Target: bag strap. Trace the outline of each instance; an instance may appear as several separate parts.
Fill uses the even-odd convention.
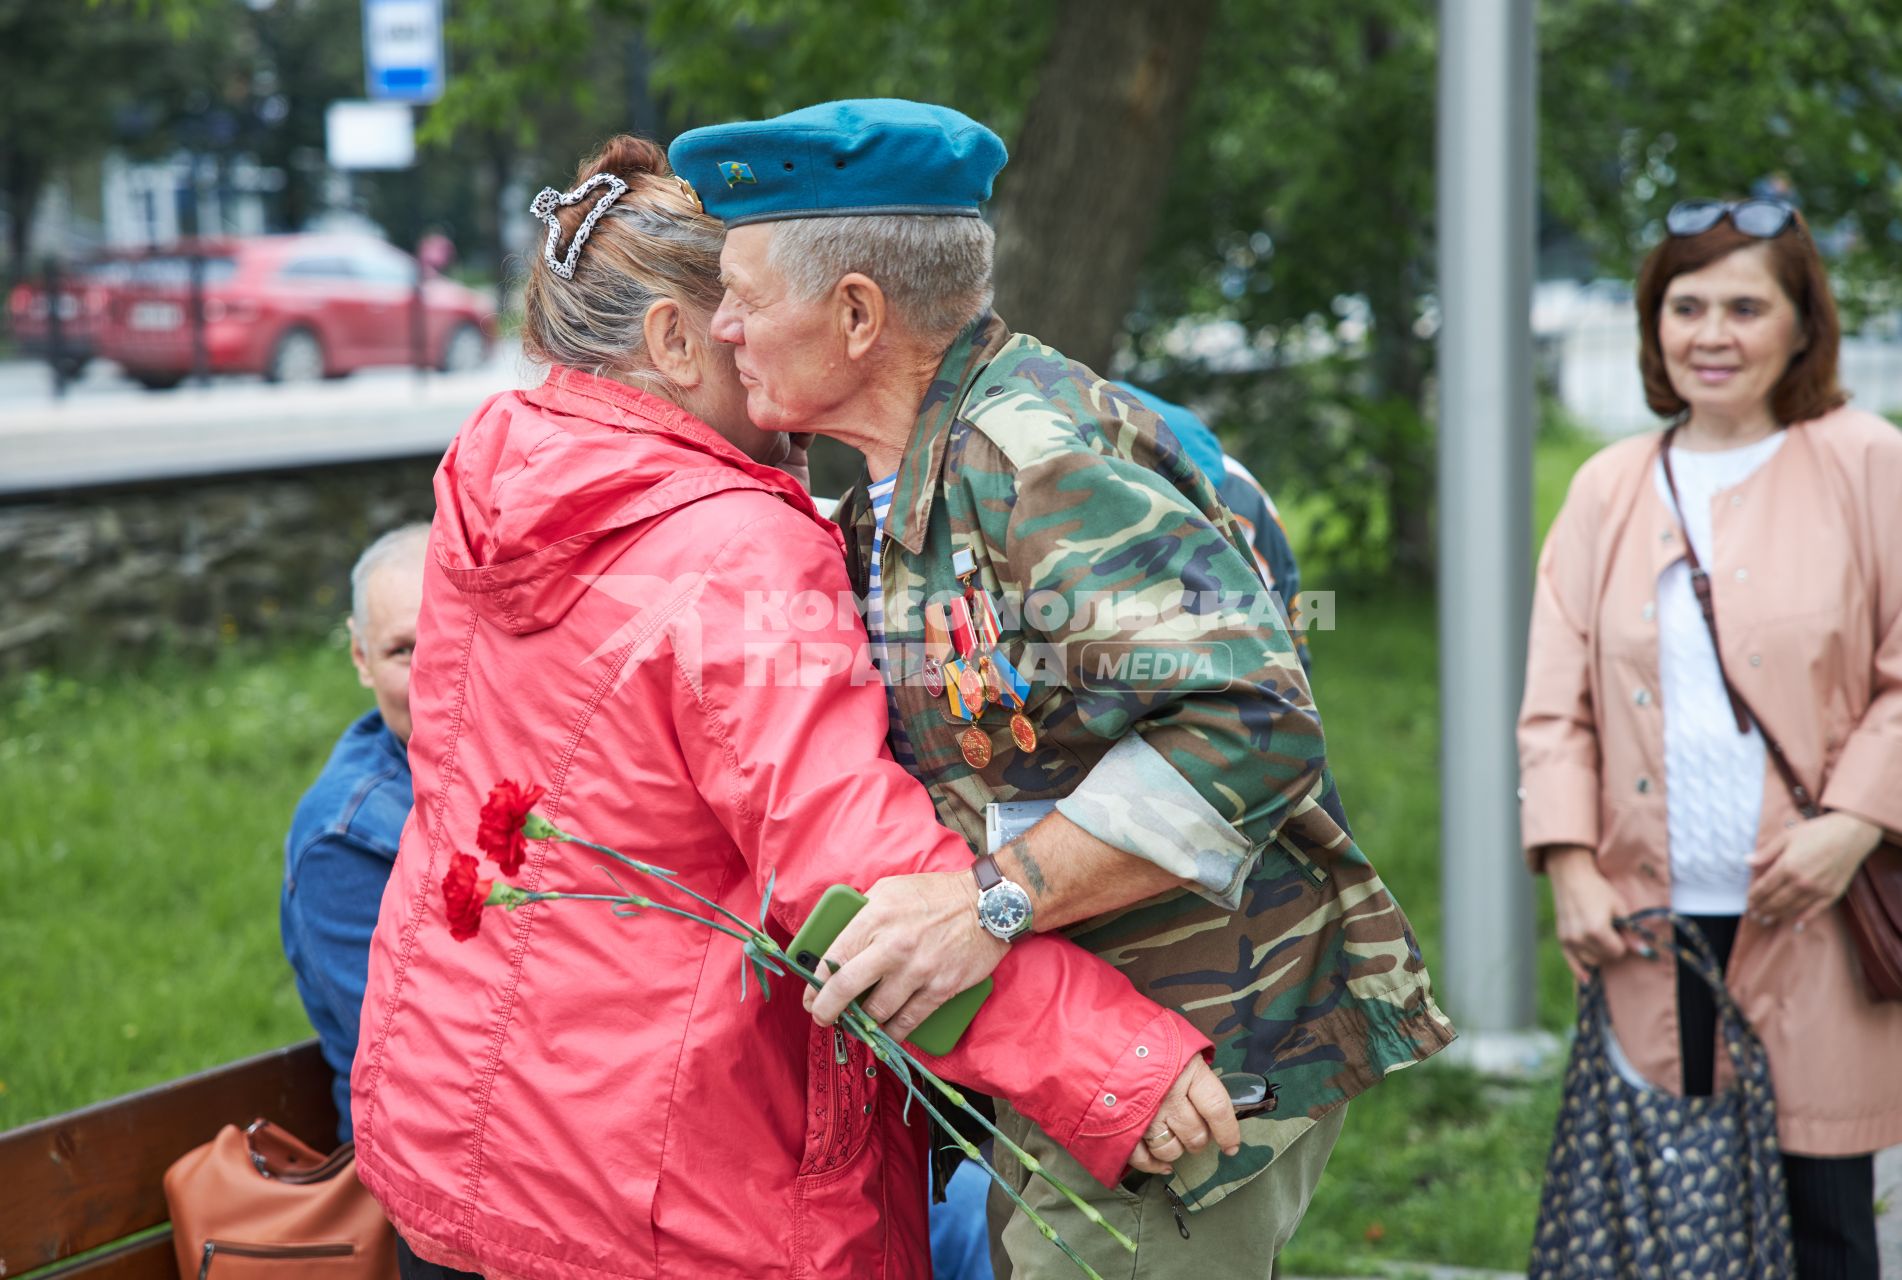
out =
[[[345,1142],[327,1156],[322,1155],[285,1130],[260,1117],[243,1131],[251,1164],[262,1177],[288,1184],[310,1184],[329,1180],[351,1164],[354,1158],[354,1143]]]
[[[1646,958],[1654,958],[1660,952],[1681,961],[1708,986],[1721,1012],[1733,1015],[1748,1029],[1748,1021],[1726,985],[1723,974],[1708,940],[1694,922],[1665,907],[1656,907],[1613,918],[1615,927],[1643,938],[1655,948]],[[1648,925],[1665,924],[1669,926],[1661,934],[1652,932]]]
[[[1679,427],[1675,423],[1664,432],[1660,446],[1660,457],[1665,482],[1680,529],[1693,590],[1711,638],[1715,660],[1741,734],[1747,733],[1753,722],[1760,733],[1768,754],[1790,793],[1799,813],[1807,820],[1821,815],[1821,809],[1800,779],[1773,735],[1731,680],[1724,665],[1709,575],[1701,564],[1689,534],[1670,459],[1671,446]]]

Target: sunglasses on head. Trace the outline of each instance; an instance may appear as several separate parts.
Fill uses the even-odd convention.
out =
[[[1795,215],[1794,206],[1782,200],[1773,198],[1752,198],[1740,201],[1697,199],[1679,202],[1670,209],[1665,220],[1667,230],[1674,237],[1694,236],[1710,230],[1727,217],[1738,231],[1753,238],[1768,239],[1778,236],[1789,226]]]

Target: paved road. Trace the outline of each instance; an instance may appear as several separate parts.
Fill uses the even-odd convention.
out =
[[[420,376],[405,369],[372,370],[329,382],[279,387],[254,378],[220,379],[208,387],[183,387],[167,392],[147,392],[99,361],[65,399],[52,399],[45,368],[21,362],[0,362],[0,494],[85,485],[440,452],[481,400],[498,391],[522,385],[532,376],[512,343],[500,348],[484,367],[468,374]]]
[[[184,387],[174,391],[149,392],[123,373],[115,363],[105,360],[92,360],[81,379],[67,384],[64,404],[92,406],[114,399],[130,408],[139,405],[157,405],[186,393],[222,398],[274,390],[260,376],[246,375],[213,378],[209,388]],[[43,362],[23,360],[0,360],[0,432],[8,431],[37,412],[62,403],[53,399],[51,372]],[[318,387],[375,385],[392,386],[414,382],[415,371],[402,367],[381,367],[364,370]],[[508,338],[496,344],[490,359],[479,372],[513,378],[520,361],[519,344]]]

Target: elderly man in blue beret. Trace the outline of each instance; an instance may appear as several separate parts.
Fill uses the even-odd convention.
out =
[[[867,471],[836,513],[889,697],[891,751],[929,788],[943,822],[964,834],[974,853],[972,872],[883,879],[827,954],[841,968],[808,1003],[823,1023],[860,995],[873,1017],[908,1025],[988,969],[953,923],[976,918],[998,940],[1058,929],[1115,963],[1146,996],[1181,1012],[1210,1038],[1219,1070],[1156,1115],[1121,1186],[1101,1187],[1053,1140],[1000,1100],[999,1125],[1141,1245],[1135,1261],[1040,1181],[1010,1173],[1029,1201],[1103,1274],[1266,1276],[1308,1204],[1353,1096],[1451,1041],[1406,919],[1351,836],[1326,764],[1321,728],[1294,645],[1235,522],[1162,419],[1138,400],[992,314],[992,235],[979,212],[1007,155],[991,130],[949,108],[878,99],[830,103],[771,119],[692,130],[672,144],[671,164],[728,227],[715,338],[732,344],[754,423],[768,430],[832,435],[862,453]],[[998,1272],[1033,1278],[1071,1274],[1070,1265],[1000,1194],[991,1199]],[[1103,1094],[1101,1122],[1110,1126],[1130,1100]]]

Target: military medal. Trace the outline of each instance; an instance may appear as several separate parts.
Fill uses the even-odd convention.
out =
[[[971,584],[977,569],[974,553],[968,548],[957,548],[952,555],[953,575],[964,584],[964,595],[952,597],[945,605],[928,604],[926,616],[928,653],[936,640],[940,653],[954,647],[957,657],[943,664],[944,682],[953,715],[959,720],[980,721],[988,704],[1010,700],[1013,706],[1023,706],[1022,680],[998,649],[1001,632],[997,609],[988,592]],[[994,757],[989,733],[975,722],[959,734],[960,750],[967,764],[976,771],[985,768]],[[1035,733],[1021,713],[1012,719],[1012,741],[1021,747],[1027,739],[1034,747]]]
[[[992,756],[992,750],[988,735],[982,728],[974,725],[962,733],[959,738],[962,754],[967,763],[974,769],[982,769],[990,763]]]
[[[948,708],[952,715],[959,719],[968,719],[965,709],[964,696],[960,686],[963,680],[968,678],[968,672],[961,660],[953,659],[942,667],[943,690],[948,701]]]
[[[1003,699],[1002,682],[997,670],[989,657],[979,658],[978,669],[981,676],[986,701],[990,703],[1000,703]]]
[[[985,709],[987,696],[987,682],[982,668],[966,662],[960,662],[959,689],[961,696],[962,718],[975,720],[981,717]]]
[[[1011,739],[1021,751],[1028,753],[1036,749],[1038,737],[1034,726],[1024,712],[1030,686],[1005,655],[1000,651],[990,656],[991,673],[1000,682],[1002,698],[1014,708],[1010,723]]]
[[[1010,722],[1010,730],[1013,741],[1020,751],[1027,753],[1035,752],[1038,740],[1035,728],[1020,709],[1013,713]]]
[[[921,673],[922,680],[930,696],[936,697],[946,692],[946,683],[944,675],[944,662],[952,653],[948,624],[942,604],[929,601],[925,607],[925,652]]]
[[[981,588],[969,588],[966,596],[976,633],[976,642],[980,651],[987,652],[996,648],[1001,638],[1001,626],[994,601],[989,592]]]

